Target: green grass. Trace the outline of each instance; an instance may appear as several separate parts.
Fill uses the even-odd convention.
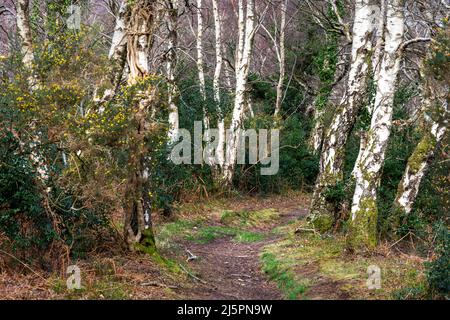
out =
[[[286,268],[282,267],[280,261],[276,259],[275,255],[271,253],[264,253],[261,257],[263,267],[263,271],[268,275],[270,279],[277,282],[279,289],[283,292],[287,299],[292,300],[296,300],[300,298],[305,292],[307,288],[306,284],[297,282],[293,274]]]
[[[52,289],[56,294],[63,295],[65,299],[69,300],[90,299],[120,300],[126,300],[130,298],[130,287],[126,284],[120,281],[114,276],[105,276],[98,279],[90,285],[83,285],[81,289],[73,290],[68,290],[65,280],[61,279],[54,279],[53,282]]]
[[[248,243],[257,242],[261,241],[265,239],[265,235],[260,233],[244,231],[239,231],[236,235],[234,239],[235,241],[243,243]]]
[[[253,211],[230,211],[228,210],[223,212],[221,216],[221,222],[226,225],[234,226],[247,227],[255,227],[262,226],[275,221],[279,216],[278,210],[273,209],[263,209],[265,210]]]
[[[209,243],[221,238],[229,237],[233,237],[233,240],[237,242],[244,243],[257,242],[263,240],[265,237],[265,235],[260,233],[252,232],[241,230],[237,228],[220,226],[207,226],[199,229],[194,233],[186,237],[187,240],[195,242],[200,244],[204,244]]]

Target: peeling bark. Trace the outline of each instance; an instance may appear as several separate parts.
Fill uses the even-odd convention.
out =
[[[448,117],[449,113],[448,106],[448,99],[449,85],[442,81],[439,81],[431,76],[427,76],[423,71],[422,74],[424,81],[422,88],[422,102],[425,113],[425,117],[422,130],[424,134],[421,140],[416,147],[409,159],[402,179],[399,184],[396,198],[394,202],[395,212],[394,230],[400,225],[400,216],[410,214],[418,194],[422,180],[426,174],[429,164],[438,146],[444,137],[448,130]]]
[[[220,83],[220,79],[222,71],[223,63],[223,58],[222,27],[221,19],[220,15],[219,4],[217,0],[212,0],[215,30],[215,41],[216,61],[216,65],[215,69],[213,87],[214,85],[214,99],[218,113],[218,127],[219,131],[218,146],[216,151],[217,155],[216,161],[220,168],[222,168],[225,162],[225,125],[224,114],[221,105]]]
[[[125,66],[126,62],[127,44],[126,30],[125,30],[128,17],[129,13],[129,8],[126,0],[123,0],[120,7],[116,20],[114,32],[110,49],[109,54],[109,58],[113,65],[111,76],[111,82],[113,86],[114,94],[116,94],[122,80]]]
[[[146,158],[149,152],[146,139],[151,129],[151,125],[148,120],[151,108],[156,102],[156,88],[149,88],[148,90],[137,93],[133,110],[134,126],[130,133],[129,142],[129,159],[128,163],[130,175],[126,185],[124,204],[124,230],[126,242],[131,250],[146,250],[154,245],[151,214],[151,207],[146,187],[149,176]],[[148,60],[149,51],[153,44],[153,35],[156,23],[155,10],[155,1],[149,0],[138,0],[133,5],[128,25],[127,48],[127,60],[130,70],[128,81],[129,85],[133,85],[147,78],[151,74]]]
[[[206,107],[206,102],[207,98],[206,93],[206,87],[204,67],[203,30],[204,32],[203,17],[203,0],[197,0],[197,61],[197,65],[199,82],[200,94],[202,99],[203,105],[203,122],[204,130],[208,130],[210,127],[210,121],[207,108]],[[206,139],[209,140],[209,138]]]
[[[232,184],[237,158],[237,150],[239,143],[239,137],[237,133],[238,129],[241,128],[246,105],[246,89],[247,85],[251,59],[253,48],[253,43],[256,29],[255,26],[255,4],[254,0],[247,0],[246,13],[244,18],[244,5],[243,0],[239,0],[239,42],[236,69],[236,87],[233,113],[229,133],[227,137],[227,152],[226,162],[224,168],[224,180],[228,185]]]
[[[385,37],[385,52],[382,59],[373,113],[370,128],[367,134],[367,139],[365,147],[356,165],[355,178],[356,184],[351,213],[349,240],[349,247],[353,249],[372,248],[377,245],[377,225],[378,211],[376,203],[378,187],[392,125],[393,103],[398,74],[403,53],[399,50],[403,41],[405,27],[404,6],[404,0],[394,0],[387,4],[387,14]]]
[[[374,30],[379,21],[379,15],[380,11],[379,7],[374,1],[368,0],[356,0],[353,31],[352,58],[346,92],[336,111],[329,128],[325,132],[321,157],[320,162],[320,172],[316,184],[313,199],[311,206],[311,221],[327,220],[325,224],[320,223],[324,231],[330,230],[334,222],[333,211],[327,202],[325,196],[327,189],[334,186],[343,180],[343,165],[345,149],[348,137],[355,122],[367,89],[367,84],[370,67],[370,53],[373,47],[372,43]]]
[[[278,116],[281,111],[283,99],[283,91],[284,79],[286,75],[286,55],[285,44],[286,26],[287,4],[287,0],[283,0],[281,4],[281,22],[280,29],[279,52],[278,58],[279,62],[279,78],[277,87],[277,91],[275,111],[274,115]]]
[[[172,144],[178,139],[179,131],[179,117],[177,101],[178,90],[175,81],[175,70],[177,62],[178,30],[177,32],[178,24],[178,0],[166,0],[166,23],[168,31],[168,45],[166,57],[167,63],[166,68],[167,72],[168,88],[169,121],[169,140]]]
[[[16,11],[17,9],[16,17],[17,29],[21,42],[22,61],[25,67],[30,71],[31,71],[33,67],[34,53],[32,39],[29,17],[29,0],[17,0]]]

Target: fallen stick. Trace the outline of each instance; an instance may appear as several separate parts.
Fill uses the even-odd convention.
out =
[[[141,286],[149,286],[160,287],[173,289],[177,289],[179,287],[171,285],[167,285],[157,282],[149,282],[147,283],[142,283]]]
[[[194,275],[190,272],[181,264],[179,264],[179,265],[183,271],[193,278],[194,279],[204,284],[207,284],[207,282]]]

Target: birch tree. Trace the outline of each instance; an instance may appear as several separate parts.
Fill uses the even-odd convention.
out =
[[[154,246],[154,239],[152,227],[150,199],[146,187],[149,176],[149,169],[147,165],[147,159],[149,151],[146,145],[146,137],[150,133],[152,125],[149,121],[150,110],[156,102],[156,89],[150,86],[148,89],[137,92],[132,111],[133,117],[133,124],[129,138],[129,158],[128,163],[129,176],[126,186],[124,205],[124,212],[125,216],[124,227],[125,240],[131,250],[141,249]],[[130,71],[127,82],[131,86],[141,83],[150,76],[149,57],[149,52],[153,44],[156,21],[156,0],[136,0],[132,7],[129,21],[127,25],[127,61]]]
[[[220,82],[223,64],[223,53],[222,30],[222,25],[218,0],[212,0],[215,31],[215,45],[216,65],[214,75],[213,87],[214,93],[214,99],[218,113],[218,131],[219,129],[218,146],[216,151],[217,157],[216,161],[220,168],[222,168],[225,162],[225,136],[226,138],[224,113],[221,105]]]
[[[21,41],[21,46],[22,62],[26,70],[30,75],[27,77],[29,90],[33,91],[37,89],[37,79],[33,74],[34,53],[32,36],[30,24],[30,4],[29,0],[19,0],[16,5],[16,19],[18,35]],[[49,169],[43,156],[38,152],[38,146],[42,145],[41,139],[42,132],[36,128],[37,125],[36,120],[31,120],[30,125],[32,130],[31,139],[29,146],[31,150],[30,155],[30,159],[36,169],[37,175],[42,186],[46,186],[49,178]],[[47,196],[48,190],[47,188],[44,196]]]
[[[166,65],[168,85],[168,95],[169,117],[169,139],[172,144],[178,139],[179,123],[179,115],[177,101],[177,87],[175,81],[175,72],[177,61],[178,31],[178,0],[165,0],[166,19],[166,23],[168,34],[168,41],[166,57],[167,62]]]
[[[32,75],[34,56],[33,44],[31,31],[29,14],[30,8],[30,4],[29,0],[18,0],[16,7],[16,17],[17,29],[19,37],[21,41],[22,62],[25,67],[30,74],[28,79],[31,90],[36,84],[36,79]]]
[[[277,86],[276,95],[276,103],[274,115],[278,116],[281,111],[284,91],[283,90],[284,85],[284,81],[286,74],[286,51],[285,46],[286,26],[287,4],[288,0],[283,0],[280,7],[281,13],[280,32],[279,49],[277,54],[279,65],[279,78]]]
[[[404,0],[394,0],[387,3],[385,37],[385,48],[381,64],[374,107],[370,127],[367,133],[366,146],[357,162],[354,176],[356,183],[351,212],[350,229],[348,241],[349,247],[353,249],[372,248],[376,246],[377,240],[377,221],[378,217],[377,202],[377,189],[384,160],[392,125],[393,103],[397,79],[402,58],[401,46],[403,41],[405,27]]]
[[[438,79],[430,72],[422,72],[423,83],[422,86],[422,102],[424,110],[424,118],[422,128],[423,136],[410,157],[402,179],[399,184],[396,198],[394,204],[395,223],[394,228],[399,226],[401,216],[410,214],[412,210],[419,191],[420,186],[429,166],[430,162],[438,146],[448,131],[448,120],[449,116],[448,101],[449,84],[443,79]]]
[[[230,128],[227,137],[227,155],[224,170],[224,174],[223,179],[228,185],[232,184],[237,157],[237,150],[239,143],[238,129],[241,128],[246,105],[246,92],[253,48],[254,37],[256,32],[255,21],[255,4],[254,0],[247,0],[246,5],[246,10],[244,10],[244,0],[239,0],[238,5],[238,45],[236,58],[236,79],[235,98],[232,118]]]
[[[343,165],[346,145],[348,137],[353,126],[367,90],[367,84],[370,67],[368,62],[373,46],[373,35],[375,26],[378,24],[380,11],[378,4],[372,0],[356,0],[355,5],[355,12],[353,30],[352,57],[347,84],[346,91],[336,111],[329,127],[325,133],[320,161],[320,172],[316,184],[311,209],[311,213],[310,217],[315,227],[322,231],[326,231],[330,229],[334,222],[333,211],[326,199],[325,193],[330,187],[334,187],[343,180]]]
[[[206,88],[205,74],[204,67],[204,59],[203,36],[204,27],[203,18],[203,0],[197,0],[197,33],[196,38],[197,46],[197,65],[199,82],[200,94],[202,100],[203,112],[203,125],[205,130],[208,130],[210,126],[210,122],[207,108],[206,107],[206,99],[207,101]]]
[[[129,12],[129,8],[127,0],[122,0],[116,19],[113,37],[109,53],[109,58],[113,65],[111,80],[113,87],[114,94],[116,94],[123,76],[123,72],[125,67],[126,61],[127,48],[126,25]]]

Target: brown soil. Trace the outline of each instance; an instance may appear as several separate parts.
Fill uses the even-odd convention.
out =
[[[203,244],[188,242],[183,242],[181,246],[199,258],[189,262],[189,266],[198,278],[192,280],[196,282],[193,287],[187,289],[184,293],[187,299],[203,299],[222,300],[226,299],[237,300],[279,300],[283,297],[275,282],[269,280],[261,270],[260,255],[263,247],[280,238],[273,235],[262,241],[254,243],[236,243],[230,237],[219,239],[209,243]],[[275,227],[284,225],[306,215],[307,209],[298,209],[300,199],[296,197],[291,199],[273,199],[269,201],[261,201],[255,200],[250,203],[246,201],[235,203],[230,210],[257,210],[273,208],[279,210],[280,218],[275,224],[265,226],[257,231],[269,232]],[[217,224],[213,220],[210,224]]]

